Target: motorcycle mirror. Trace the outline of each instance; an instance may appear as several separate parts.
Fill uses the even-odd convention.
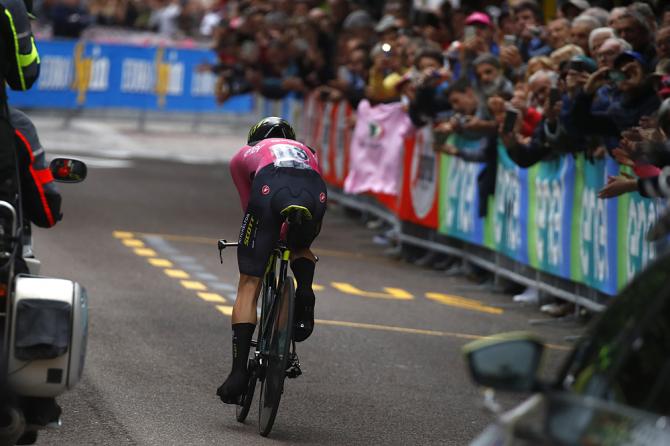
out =
[[[87,167],[84,162],[77,160],[65,158],[56,158],[50,162],[50,169],[55,181],[66,183],[78,183],[84,181],[87,175]]]

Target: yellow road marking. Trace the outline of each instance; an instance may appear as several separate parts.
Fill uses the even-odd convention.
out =
[[[218,239],[203,237],[156,233],[149,233],[137,232],[136,235],[141,236],[157,236],[169,241],[214,245],[217,243]],[[378,259],[379,257],[358,252],[354,252],[334,250],[328,249],[316,248],[312,251],[318,255],[333,257],[368,259]]]
[[[414,298],[413,295],[402,289],[394,288],[384,288],[385,293],[365,291],[358,288],[348,283],[332,282],[331,285],[336,289],[344,293],[357,296],[373,298],[391,299],[406,300],[410,300]]]
[[[163,271],[168,277],[180,279],[186,279],[190,278],[190,275],[186,272],[182,270],[174,269],[167,269]]]
[[[113,234],[114,237],[120,239],[134,238],[134,234],[130,232],[120,231],[114,231]]]
[[[146,257],[154,257],[158,254],[153,249],[143,248],[138,248],[133,251],[139,256]]]
[[[227,302],[225,301],[227,300],[217,293],[205,292],[198,292],[198,296],[202,299],[208,302],[221,302],[219,303]]]
[[[459,339],[470,340],[486,339],[492,336],[486,336],[452,332],[439,331],[435,330],[419,329],[363,323],[315,319],[316,324],[335,326],[373,330],[422,335],[442,337],[451,337]],[[547,348],[564,351],[570,351],[569,347],[551,344],[545,344]]]
[[[125,246],[135,248],[141,248],[145,246],[144,242],[140,240],[134,239],[123,239],[122,241]]]
[[[498,315],[504,312],[502,309],[485,305],[478,301],[440,293],[428,292],[430,293],[426,293],[426,297],[431,300],[450,306],[469,310]]]
[[[174,264],[170,261],[165,259],[153,258],[149,258],[148,261],[151,265],[158,267],[171,268]]]
[[[228,306],[218,305],[217,308],[220,312],[227,316],[232,316],[233,308],[232,306]]]
[[[207,287],[202,283],[197,281],[193,281],[181,280],[181,285],[185,288],[190,290],[203,291],[207,290]]]

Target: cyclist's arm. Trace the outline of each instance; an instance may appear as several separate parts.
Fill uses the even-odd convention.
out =
[[[39,76],[40,61],[31,30],[28,15],[22,0],[1,0],[0,5],[0,30],[6,49],[5,60],[3,60],[6,81],[12,89],[21,91],[30,89]]]

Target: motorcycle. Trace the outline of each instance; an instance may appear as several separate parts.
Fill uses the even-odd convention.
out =
[[[56,397],[73,388],[81,378],[85,361],[88,326],[88,299],[85,289],[74,281],[39,276],[40,262],[33,254],[30,224],[23,219],[20,195],[16,207],[5,201],[0,202],[0,383],[5,390],[4,394],[0,391],[0,446],[19,444],[33,444],[36,440],[38,431],[48,426],[60,426],[60,418],[50,420],[43,424],[31,424],[25,413],[26,401],[52,401]],[[80,183],[86,178],[87,166],[81,161],[57,157],[49,165],[55,181],[65,183]]]

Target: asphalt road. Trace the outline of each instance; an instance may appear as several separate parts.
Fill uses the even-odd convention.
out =
[[[61,397],[63,427],[40,433],[39,445],[121,445],[310,444],[328,445],[377,444],[465,445],[493,418],[482,409],[480,392],[468,379],[460,348],[472,339],[505,331],[532,330],[556,346],[568,346],[562,338],[575,332],[575,327],[529,326],[527,319],[541,317],[536,309],[512,305],[510,296],[475,290],[468,281],[390,259],[371,241],[373,233],[332,204],[315,249],[321,259],[315,281],[318,285],[316,315],[319,320],[313,336],[298,348],[304,375],[288,382],[270,439],[257,435],[257,408],[255,404],[246,425],[235,422],[233,407],[222,404],[214,394],[230,368],[230,313],[237,276],[235,253],[230,251],[221,266],[215,244],[217,238],[236,238],[242,216],[239,201],[225,164],[186,164],[152,160],[110,160],[89,158],[91,168],[86,183],[62,186],[65,219],[55,228],[35,232],[35,247],[45,275],[70,278],[86,286],[90,300],[90,337],[84,378],[75,390]],[[564,351],[556,348],[548,349],[547,374],[555,369]]]

